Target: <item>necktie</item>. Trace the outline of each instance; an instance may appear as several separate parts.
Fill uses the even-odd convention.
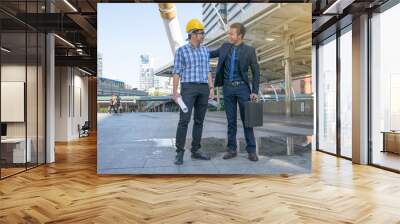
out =
[[[231,80],[232,81],[234,77],[235,62],[236,54],[236,48],[233,48],[232,54],[230,60],[230,65],[229,76],[229,80]]]

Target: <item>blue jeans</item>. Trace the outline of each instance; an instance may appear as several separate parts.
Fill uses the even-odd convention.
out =
[[[230,86],[223,86],[224,102],[225,110],[227,118],[228,124],[228,132],[227,130],[228,138],[228,151],[232,152],[236,152],[237,150],[236,133],[237,135],[237,104],[239,104],[240,115],[244,129],[244,133],[247,145],[246,149],[248,153],[255,153],[256,149],[256,145],[254,133],[253,128],[249,127],[245,127],[244,123],[245,119],[245,103],[250,101],[250,96],[251,92],[247,84],[243,84],[236,87]]]

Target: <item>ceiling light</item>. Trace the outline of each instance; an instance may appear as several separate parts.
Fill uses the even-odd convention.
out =
[[[60,36],[56,34],[54,34],[55,36],[56,37],[68,45],[74,48],[75,48],[75,45],[74,45],[70,42]]]
[[[276,40],[273,38],[266,38],[265,40],[270,42]]]
[[[341,1],[337,0],[333,3],[333,4],[326,9],[323,13],[324,14],[333,13],[331,12],[333,9],[337,10],[338,3]]]
[[[78,12],[78,10],[69,2],[67,1],[69,0],[64,0],[64,1],[73,11]]]
[[[342,14],[344,9],[346,8],[354,2],[356,0],[337,0],[327,8],[322,14],[327,15],[327,14],[331,14],[335,15],[338,14]]]
[[[1,51],[3,51],[7,53],[10,53],[12,51],[6,48],[2,47],[1,46]]]
[[[92,74],[87,71],[84,70],[78,67],[78,71],[79,70],[84,73],[91,76]]]

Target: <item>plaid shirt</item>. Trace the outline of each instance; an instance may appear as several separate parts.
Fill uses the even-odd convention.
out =
[[[203,45],[198,46],[200,47],[194,48],[191,44],[187,44],[179,48],[178,48],[175,54],[173,74],[179,75],[182,83],[192,82],[199,83],[208,83],[208,75],[210,71],[209,56],[209,51],[207,47]]]

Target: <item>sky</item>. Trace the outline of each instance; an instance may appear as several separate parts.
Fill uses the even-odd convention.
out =
[[[155,60],[155,68],[165,65],[173,60],[173,55],[170,48],[163,22],[158,9],[158,4],[150,3],[98,3],[98,35],[97,39],[98,53],[102,53],[103,77],[123,81],[135,88],[139,88],[140,54],[150,54]],[[185,30],[186,24],[190,19],[195,18],[201,19],[202,3],[176,3],[177,13],[184,41],[187,38]]]

